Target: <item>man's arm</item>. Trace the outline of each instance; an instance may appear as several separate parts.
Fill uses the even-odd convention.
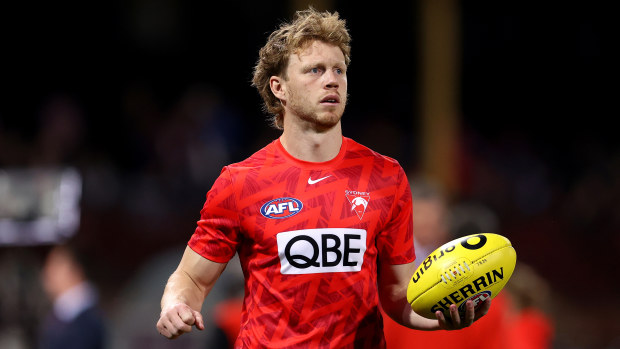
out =
[[[193,324],[200,330],[204,330],[204,322],[200,312],[204,300],[225,268],[226,264],[213,262],[201,256],[190,248],[186,247],[184,254],[178,267],[170,277],[165,288],[161,303],[162,310],[157,325],[158,332],[171,340],[191,330]]]
[[[379,282],[379,294],[382,307],[385,312],[393,319],[400,324],[410,328],[424,331],[444,329],[445,330],[455,330],[470,326],[475,321],[487,313],[491,303],[490,299],[486,301],[476,312],[474,308],[472,301],[468,301],[464,318],[460,318],[457,308],[453,303],[450,308],[451,320],[446,319],[440,311],[436,312],[437,320],[433,320],[422,317],[413,311],[407,300],[407,289],[409,281],[415,270],[413,262],[400,265],[392,265],[385,263],[380,263]]]

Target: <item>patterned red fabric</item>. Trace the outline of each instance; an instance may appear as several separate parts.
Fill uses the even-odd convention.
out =
[[[405,173],[397,161],[379,154],[347,138],[343,138],[340,154],[328,162],[314,163],[297,160],[288,153],[277,139],[244,161],[225,167],[209,192],[195,231],[189,242],[190,248],[209,260],[225,264],[238,252],[246,280],[240,333],[236,343],[236,348],[385,348],[381,313],[378,308],[377,277],[377,263],[404,264],[414,260],[411,194]]]

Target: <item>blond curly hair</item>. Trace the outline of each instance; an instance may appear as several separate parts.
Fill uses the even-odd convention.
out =
[[[350,44],[351,38],[347,29],[345,20],[339,18],[339,13],[321,12],[309,7],[309,9],[296,12],[294,20],[290,23],[284,23],[270,35],[265,45],[260,49],[258,61],[254,68],[252,86],[256,87],[264,102],[263,110],[270,114],[272,125],[278,129],[283,129],[283,115],[284,109],[279,100],[272,92],[270,88],[270,76],[279,76],[286,80],[286,69],[288,65],[290,55],[297,53],[305,48],[312,42],[317,40],[337,46],[341,49],[345,58],[345,63],[348,67],[350,60]]]

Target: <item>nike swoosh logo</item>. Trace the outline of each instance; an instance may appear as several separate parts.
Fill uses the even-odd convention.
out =
[[[314,180],[313,181],[311,177],[308,178],[308,184],[310,185],[315,184],[329,177],[331,177],[331,175],[329,175],[324,177]]]

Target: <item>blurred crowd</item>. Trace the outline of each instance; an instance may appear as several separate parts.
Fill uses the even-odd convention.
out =
[[[92,284],[97,286],[100,305],[111,317],[117,307],[125,306],[124,289],[136,281],[139,268],[169,249],[182,247],[192,232],[207,191],[225,164],[232,162],[246,144],[241,118],[235,108],[221,99],[216,90],[206,85],[190,86],[174,105],[166,110],[159,107],[156,98],[145,88],[133,87],[124,95],[122,124],[113,125],[114,134],[93,128],[87,110],[79,99],[64,93],[47,96],[36,113],[35,122],[22,127],[15,127],[15,120],[4,113],[0,119],[0,174],[16,169],[76,169],[82,176],[79,228],[72,237],[58,236],[56,243],[60,245],[68,241],[84,255],[89,256],[86,267]],[[46,264],[54,243],[30,241],[0,247],[0,274],[5,281],[0,287],[0,348],[33,348],[43,335],[39,328],[45,321],[45,312],[52,306],[55,296],[46,297],[45,287],[54,276],[48,275]],[[143,296],[145,307],[157,314],[162,280],[170,271],[156,270],[158,280],[147,287],[154,297]],[[37,225],[37,208],[18,216],[4,209],[0,208],[0,220],[18,220],[25,234],[29,233],[28,224]],[[140,320],[146,333],[153,332],[151,321]],[[12,183],[6,176],[0,176],[0,188]],[[128,348],[143,347],[141,343],[137,345],[129,339]],[[111,325],[106,334],[112,338],[115,328]],[[108,341],[114,348],[121,347],[117,342]],[[138,311],[135,316],[142,318],[145,314]]]
[[[204,310],[219,327],[210,327],[203,333],[174,342],[161,341],[153,327],[157,315],[161,288],[177,262],[176,258],[192,232],[206,192],[224,164],[239,160],[275,136],[272,130],[247,130],[243,115],[208,85],[191,86],[172,108],[163,111],[148,90],[133,86],[124,97],[124,125],[115,125],[120,132],[104,136],[117,149],[107,153],[95,145],[98,130],[88,129],[88,116],[78,100],[66,94],[52,95],[40,108],[37,120],[27,134],[7,127],[6,119],[0,120],[0,168],[76,167],[83,177],[81,224],[72,241],[88,258],[89,285],[97,289],[97,304],[106,323],[106,343],[112,348],[138,348],[201,347],[203,343],[224,342],[235,330],[234,322],[220,314],[234,314],[239,298],[227,299],[241,289],[239,270],[232,264]],[[437,195],[427,190],[427,182],[406,159],[402,161],[411,171],[416,227],[416,248],[422,257],[443,241],[474,232],[497,232],[510,238],[516,248],[520,264],[503,298],[496,301],[495,316],[510,319],[513,331],[506,336],[524,339],[539,333],[538,346],[516,346],[522,348],[610,348],[618,346],[618,325],[607,316],[593,310],[589,302],[572,301],[594,293],[600,298],[612,299],[608,309],[618,309],[613,297],[616,282],[575,282],[581,278],[608,280],[607,270],[599,265],[614,265],[614,252],[620,248],[620,152],[592,139],[557,150],[553,144],[538,145],[528,142],[526,135],[515,132],[490,139],[467,133],[461,148],[460,192]],[[44,266],[50,255],[50,245],[38,246],[1,246],[0,257],[0,348],[32,348],[45,336],[41,329],[56,298],[48,293],[50,267]],[[407,153],[393,144],[407,144],[393,140],[386,143],[385,151],[396,159]],[[367,140],[383,152],[380,139]],[[385,130],[395,132],[398,128],[386,121]],[[396,133],[394,139],[409,137]],[[365,129],[358,122],[355,129]]]
[[[242,160],[279,135],[265,123],[258,98],[248,103],[249,72],[264,32],[271,30],[260,18],[283,14],[282,4],[248,3],[242,11],[236,3],[223,3],[227,11],[213,11],[209,2],[199,3],[194,11],[182,10],[179,2],[116,2],[71,20],[75,13],[52,4],[54,15],[38,14],[35,35],[14,38],[22,46],[31,46],[32,57],[49,57],[48,65],[15,64],[15,84],[6,82],[0,98],[0,222],[14,218],[2,206],[7,187],[2,175],[10,169],[75,169],[82,178],[79,228],[71,239],[53,244],[0,246],[0,349],[47,348],[49,327],[71,322],[88,308],[98,343],[108,349],[225,347],[235,333],[241,277],[237,261],[232,260],[203,308],[208,328],[175,341],[164,340],[155,329],[162,290],[194,228],[207,192],[224,165]],[[462,126],[458,160],[458,191],[448,193],[419,167],[416,154],[419,148],[413,99],[414,61],[412,10],[356,6],[368,16],[389,18],[389,32],[380,32],[362,16],[350,16],[353,32],[371,34],[356,37],[351,77],[350,104],[343,118],[343,134],[398,160],[409,173],[414,195],[416,250],[420,258],[448,239],[479,231],[500,233],[512,240],[519,263],[512,280],[495,302],[488,320],[468,330],[442,338],[456,348],[478,342],[478,348],[538,348],[603,349],[620,348],[620,328],[616,253],[620,250],[620,148],[608,110],[612,81],[600,58],[606,54],[606,25],[598,16],[607,13],[600,3],[542,7],[509,3],[491,5],[469,2],[469,43],[465,45]],[[394,349],[404,341],[439,341],[436,334],[404,333],[386,319],[386,336]],[[219,35],[234,13],[257,29],[231,40],[230,35]],[[376,61],[377,42],[403,49],[386,61]],[[400,66],[402,70],[368,74],[367,67]],[[389,88],[371,108],[364,98],[378,99],[372,85]],[[498,333],[511,342],[474,339]],[[77,296],[62,297],[65,288]],[[404,20],[393,20],[410,10]],[[394,25],[403,33],[393,35]]]

